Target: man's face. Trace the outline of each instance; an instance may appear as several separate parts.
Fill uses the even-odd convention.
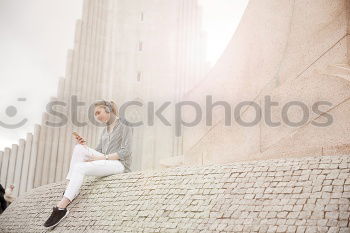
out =
[[[106,113],[105,108],[101,106],[99,106],[95,108],[95,110],[94,115],[96,119],[100,122],[104,123],[108,122],[109,118],[110,118],[110,114],[108,113]]]

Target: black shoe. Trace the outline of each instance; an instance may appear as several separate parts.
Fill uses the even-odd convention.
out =
[[[54,227],[63,219],[67,216],[69,212],[67,208],[63,209],[64,210],[59,210],[57,206],[52,208],[54,209],[53,210],[50,217],[47,219],[43,226],[49,228]]]

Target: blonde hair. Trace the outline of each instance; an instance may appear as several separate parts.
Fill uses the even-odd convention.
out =
[[[113,113],[117,116],[119,116],[118,108],[116,103],[113,101],[112,101],[99,100],[94,103],[95,108],[98,107],[103,106],[107,113],[113,112],[111,113]]]

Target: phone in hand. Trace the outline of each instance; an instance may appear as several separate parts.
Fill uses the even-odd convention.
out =
[[[72,132],[72,133],[76,138],[79,142],[79,139],[83,139],[82,143],[80,144],[84,144],[87,142],[76,132]]]

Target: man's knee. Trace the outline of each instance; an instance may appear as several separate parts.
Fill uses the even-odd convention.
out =
[[[74,148],[75,149],[79,150],[84,149],[84,146],[78,143],[78,144],[75,145]]]
[[[86,167],[87,163],[88,162],[78,162],[75,164],[74,165],[72,169],[77,172],[84,174],[85,174],[87,166]]]
[[[74,147],[73,152],[76,154],[85,153],[86,149],[83,145],[79,144],[76,144]]]

